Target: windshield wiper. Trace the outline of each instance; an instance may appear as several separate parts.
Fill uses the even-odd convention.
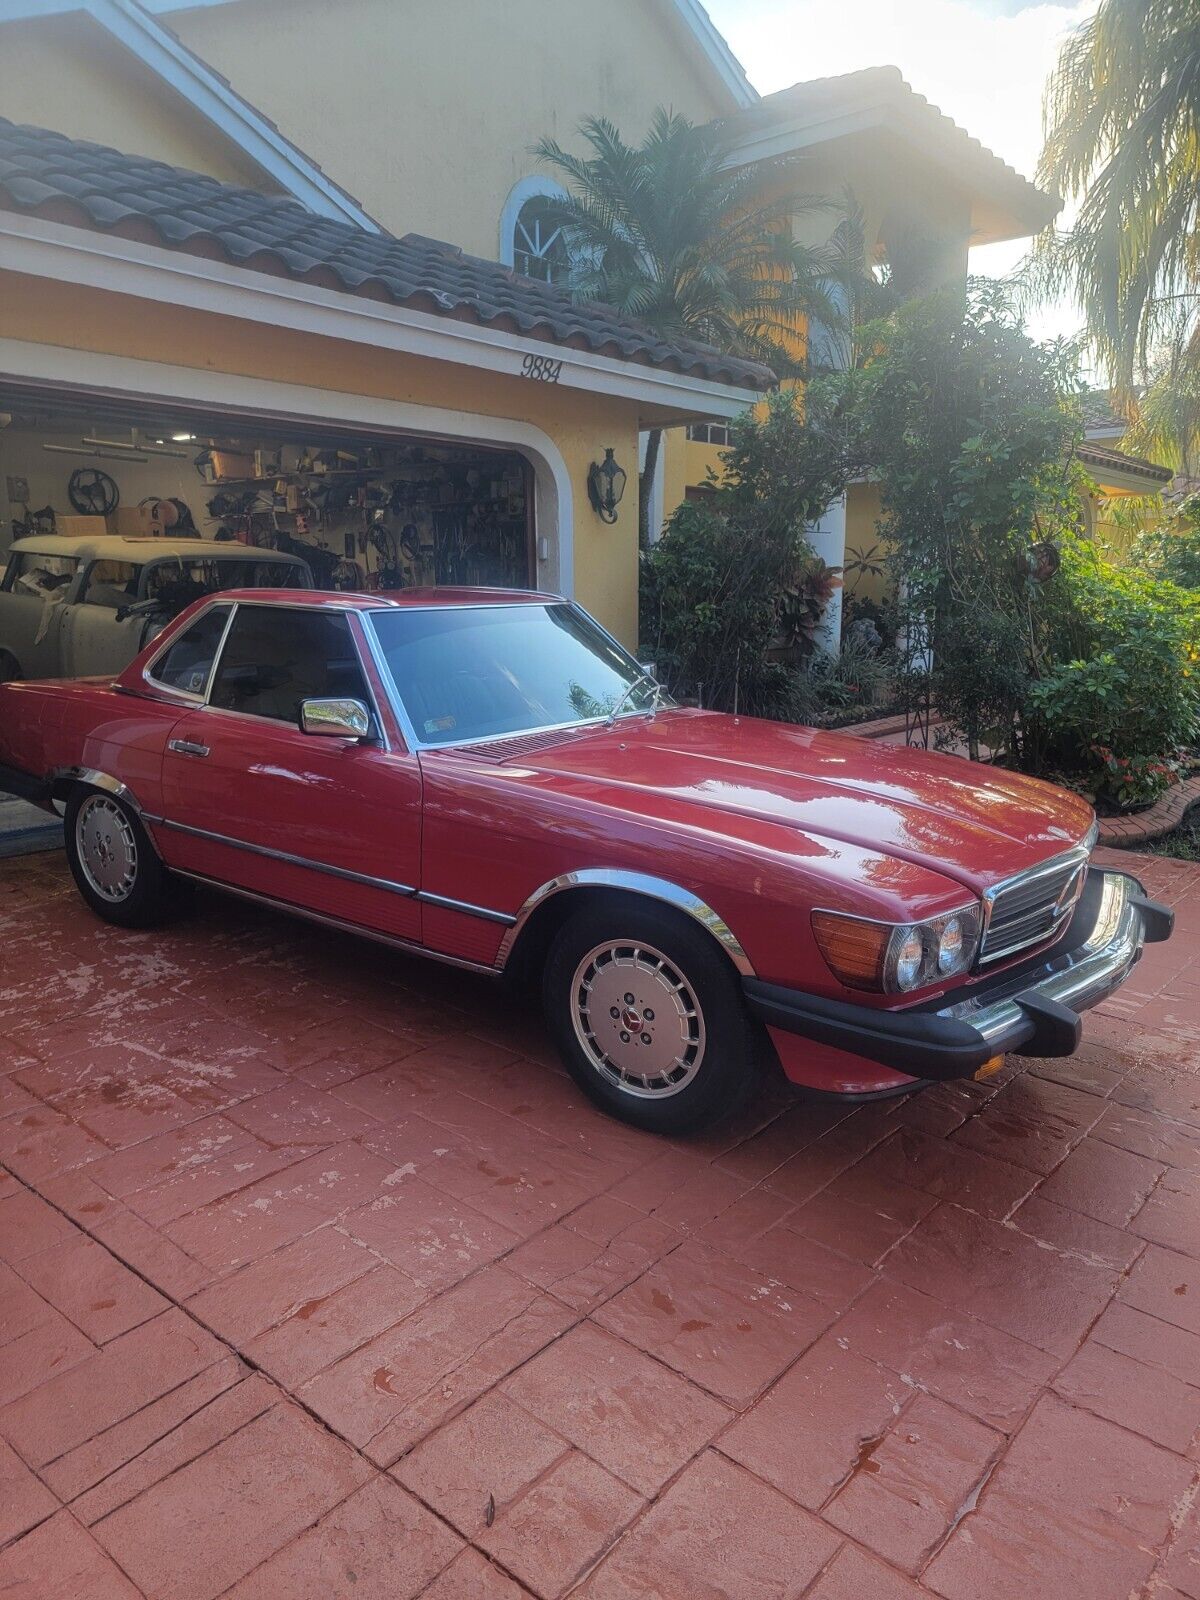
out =
[[[651,714],[656,713],[663,690],[661,685],[647,671],[638,675],[629,685],[606,718],[606,726],[612,726],[634,692],[644,683],[652,683],[654,690],[654,698],[650,708]]]

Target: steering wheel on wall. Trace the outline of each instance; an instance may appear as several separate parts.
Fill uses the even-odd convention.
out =
[[[73,510],[82,515],[108,515],[116,509],[119,503],[119,489],[114,479],[102,470],[93,468],[79,468],[72,472],[68,484],[68,497]]]

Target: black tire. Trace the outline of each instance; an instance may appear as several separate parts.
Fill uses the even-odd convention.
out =
[[[19,681],[23,678],[19,663],[9,651],[0,651],[0,683]]]
[[[756,1078],[758,1052],[735,970],[711,936],[688,916],[666,905],[630,896],[610,898],[582,909],[567,920],[551,943],[544,972],[543,1002],[547,1023],[569,1072],[586,1094],[605,1111],[648,1132],[680,1133],[733,1113]]]
[[[181,886],[164,867],[135,811],[123,800],[103,790],[77,784],[68,798],[64,821],[66,856],[76,884],[87,905],[101,918],[124,928],[148,928],[166,921],[182,903]],[[107,852],[108,860],[96,861],[99,852]],[[106,881],[110,885],[107,893],[101,891]]]

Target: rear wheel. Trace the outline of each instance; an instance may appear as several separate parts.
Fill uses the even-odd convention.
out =
[[[551,946],[544,975],[543,999],[547,1020],[568,1069],[584,1091],[606,1111],[647,1130],[666,1133],[688,1130],[733,1110],[756,1075],[754,1041],[735,972],[707,933],[674,909],[630,897],[583,909],[565,923]]]
[[[172,907],[172,882],[135,811],[122,799],[103,790],[77,787],[69,798],[65,815],[65,845],[69,864],[79,891],[92,910],[107,921],[126,927],[150,927],[166,919]]]
[[[23,677],[19,664],[11,652],[0,650],[0,682],[19,681]]]

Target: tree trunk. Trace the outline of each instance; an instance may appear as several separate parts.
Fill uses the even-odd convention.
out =
[[[654,483],[662,438],[662,428],[648,430],[645,460],[639,479],[639,545],[642,550],[648,549],[652,541],[650,522]]]

